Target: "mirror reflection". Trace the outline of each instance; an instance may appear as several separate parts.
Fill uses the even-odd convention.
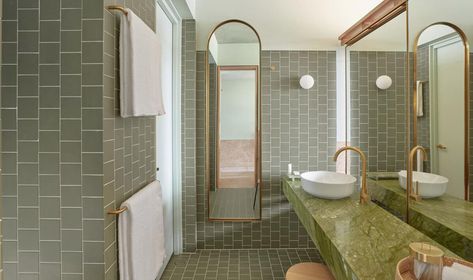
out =
[[[218,26],[211,35],[208,44],[207,54],[208,58],[207,73],[208,90],[207,94],[208,102],[207,114],[208,118],[207,137],[207,161],[208,211],[210,220],[251,220],[260,218],[259,151],[259,80],[260,46],[259,38],[253,29],[244,22],[230,21]]]
[[[416,171],[437,174],[443,176],[437,178],[449,183],[441,184],[435,196],[440,196],[445,192],[453,197],[464,199],[468,174],[465,170],[467,159],[467,134],[468,122],[465,107],[468,95],[465,89],[465,46],[461,36],[453,27],[441,23],[432,25],[424,29],[417,38],[415,57],[415,71],[414,122],[414,143],[423,146],[430,155],[426,158],[417,157]]]

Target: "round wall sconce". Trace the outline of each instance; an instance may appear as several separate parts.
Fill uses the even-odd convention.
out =
[[[391,87],[392,83],[392,79],[388,76],[386,75],[382,75],[377,78],[376,83],[377,87],[382,90],[385,90]]]
[[[299,82],[301,87],[304,89],[309,89],[313,87],[314,85],[314,78],[310,75],[306,74],[308,75],[304,75],[301,77]]]

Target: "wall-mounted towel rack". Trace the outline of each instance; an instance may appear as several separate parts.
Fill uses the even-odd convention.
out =
[[[106,9],[111,10],[116,10],[120,11],[126,15],[128,15],[128,13],[123,6],[117,5],[111,5],[106,7],[108,8]]]
[[[128,210],[129,209],[125,206],[115,210],[108,211],[108,214],[117,215],[118,215]]]

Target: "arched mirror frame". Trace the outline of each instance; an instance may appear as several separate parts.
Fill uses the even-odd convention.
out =
[[[261,176],[262,165],[261,158],[261,88],[261,40],[259,35],[255,28],[247,22],[237,19],[232,19],[221,22],[213,28],[208,37],[206,46],[205,59],[206,66],[205,71],[206,94],[205,99],[206,112],[205,113],[205,183],[204,183],[206,190],[207,216],[209,221],[233,221],[237,222],[254,221],[258,221],[262,219],[262,188],[263,186]],[[209,143],[210,131],[209,124],[210,126],[210,114],[209,110],[210,102],[210,69],[208,61],[209,61],[209,48],[212,35],[221,27],[230,23],[237,23],[242,24],[250,28],[257,37],[259,45],[259,64],[256,72],[257,78],[257,91],[256,93],[257,97],[256,138],[256,157],[257,163],[255,167],[256,179],[256,186],[259,197],[259,218],[210,218],[210,147]]]
[[[413,81],[417,81],[417,61],[418,43],[421,36],[424,31],[433,26],[440,25],[448,26],[456,31],[462,40],[464,48],[464,112],[465,110],[464,134],[464,199],[469,200],[469,144],[470,146],[469,136],[469,95],[469,44],[465,33],[457,26],[449,22],[437,22],[432,24],[431,24],[421,30],[416,36],[414,41],[413,62]],[[413,91],[413,146],[417,146],[417,119],[415,116],[417,116],[417,87],[414,85]]]

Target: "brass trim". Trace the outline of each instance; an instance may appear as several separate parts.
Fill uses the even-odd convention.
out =
[[[410,254],[413,258],[422,262],[427,263],[439,265],[443,265],[443,260],[444,252],[440,249],[437,247],[430,244],[419,242],[414,242],[409,244],[409,248]]]
[[[407,224],[409,224],[410,218],[409,219],[410,205],[410,199],[412,198],[417,201],[421,200],[421,196],[419,194],[419,188],[417,183],[416,193],[413,192],[413,171],[414,159],[418,150],[421,150],[423,154],[423,159],[425,162],[428,158],[428,156],[425,148],[421,146],[414,146],[409,153],[407,169],[406,173],[407,173],[406,199],[406,215],[405,220]]]
[[[114,215],[118,215],[128,210],[129,209],[125,206],[118,209],[114,210],[112,210],[108,211],[107,214]]]
[[[123,6],[117,5],[110,5],[106,7],[109,10],[116,10],[121,12],[125,15],[128,15],[128,13]]]
[[[262,193],[263,185],[261,177],[262,164],[261,155],[261,132],[262,122],[261,87],[260,75],[261,67],[261,57],[262,47],[260,35],[253,26],[243,20],[235,19],[229,19],[217,24],[208,35],[205,54],[205,85],[206,89],[205,102],[205,178],[204,185],[206,189],[207,197],[205,198],[207,201],[207,221],[226,221],[243,222],[262,221]],[[257,115],[258,113],[257,124],[257,136],[256,134],[257,142],[256,146],[257,148],[257,155],[258,163],[255,167],[258,178],[259,202],[260,206],[258,218],[240,219],[230,219],[210,218],[210,173],[209,169],[210,165],[209,158],[209,124],[210,120],[208,107],[209,108],[210,97],[209,96],[210,92],[209,83],[209,65],[208,61],[209,57],[209,45],[211,37],[217,29],[228,23],[240,23],[250,28],[255,34],[258,40],[259,46],[259,65],[257,74],[258,78],[257,104],[258,108]]]
[[[415,82],[417,78],[417,56],[419,39],[422,33],[430,27],[437,25],[445,25],[455,30],[459,35],[462,40],[464,47],[464,108],[465,112],[464,121],[464,194],[464,199],[468,201],[469,199],[469,154],[470,156],[469,148],[470,144],[469,137],[469,117],[470,113],[469,98],[469,70],[470,66],[469,55],[469,44],[466,35],[461,28],[454,24],[449,22],[435,22],[422,29],[416,36],[414,40],[413,61],[413,78]],[[417,87],[413,86],[413,145],[417,146]]]
[[[400,14],[407,10],[407,0],[384,0],[367,14],[343,33],[337,38],[341,41],[341,45],[345,45],[349,46],[352,45],[366,36],[375,30]]]

